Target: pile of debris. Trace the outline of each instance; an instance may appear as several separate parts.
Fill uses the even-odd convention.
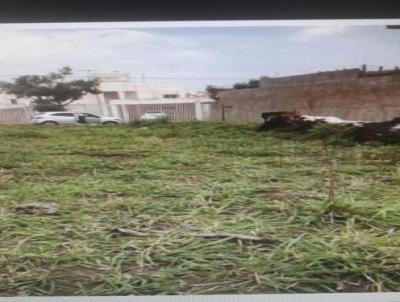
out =
[[[340,125],[347,130],[347,134],[353,139],[358,142],[378,142],[394,144],[395,143],[400,143],[400,118],[396,118],[390,121],[382,122],[369,122],[345,120],[335,117],[326,117],[316,116],[300,115],[293,112],[265,112],[261,115],[264,120],[264,122],[260,129],[260,130],[265,131],[276,129],[284,129],[290,131],[305,133],[309,133],[315,126],[323,124],[329,124]]]
[[[390,121],[382,122],[373,122],[375,123],[370,122],[364,123],[359,127],[355,128],[353,131],[353,136],[356,141],[361,142],[367,142],[374,141],[386,143],[391,144],[400,143],[400,118],[395,118]]]

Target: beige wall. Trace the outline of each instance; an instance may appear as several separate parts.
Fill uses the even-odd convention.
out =
[[[31,108],[24,106],[13,106],[15,107],[5,108],[1,108],[0,106],[0,124],[27,124],[30,122],[30,118],[32,114],[32,112]]]

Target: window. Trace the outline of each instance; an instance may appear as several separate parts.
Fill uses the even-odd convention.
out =
[[[11,99],[10,101],[12,105],[17,105],[18,103],[19,102],[15,99]]]
[[[87,116],[88,117],[97,118],[101,118],[99,116],[92,114],[88,113]]]
[[[106,91],[108,92],[104,92],[104,97],[106,101],[114,100],[118,100],[119,99],[119,95],[117,91]]]
[[[72,113],[55,113],[50,115],[55,116],[61,116],[70,117],[74,117],[74,114]]]
[[[163,98],[177,98],[180,96],[177,94],[165,94],[164,93]]]
[[[124,98],[128,100],[135,99],[137,99],[137,95],[136,91],[125,91],[124,94]]]

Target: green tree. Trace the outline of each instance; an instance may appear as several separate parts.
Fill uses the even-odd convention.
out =
[[[243,82],[241,83],[237,83],[233,85],[233,89],[244,89],[248,88],[247,83]]]
[[[72,71],[70,67],[64,67],[55,72],[53,72],[46,75],[27,75],[21,76],[15,79],[14,82],[4,82],[0,83],[0,86],[6,93],[15,95],[18,98],[30,98],[34,105],[34,109],[38,111],[63,111],[67,105],[87,94],[96,94],[100,93],[98,80],[68,80],[68,76],[72,75]]]
[[[256,79],[251,79],[250,81],[249,79],[247,86],[248,84],[248,88],[259,88],[259,85],[260,81]]]
[[[247,82],[237,83],[233,85],[233,89],[242,89],[255,88],[259,88],[259,81],[260,80],[252,79]]]
[[[237,83],[232,86],[232,88],[224,88],[211,85],[207,85],[206,89],[210,97],[211,98],[215,100],[219,100],[218,92],[219,94],[219,92],[231,89],[238,89],[255,88],[259,88],[259,80],[253,79],[252,79],[247,82]]]
[[[215,100],[219,100],[219,98],[218,93],[222,91],[227,90],[226,88],[217,87],[212,85],[210,85],[206,87],[206,89],[210,97],[211,98]]]

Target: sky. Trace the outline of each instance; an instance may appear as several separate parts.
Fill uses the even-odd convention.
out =
[[[203,91],[207,85],[223,86],[228,87],[235,83],[263,76],[275,77],[347,68],[356,68],[366,63],[369,69],[376,69],[380,66],[391,68],[400,64],[400,30],[389,30],[383,25],[333,25],[328,26],[272,26],[152,28],[114,27],[90,28],[50,27],[28,28],[9,27],[0,28],[0,80],[9,80],[19,75],[32,74],[45,74],[67,65],[73,69],[75,78],[85,78],[89,70],[99,72],[118,72],[129,73],[132,80],[141,83],[179,84],[189,91]]]

